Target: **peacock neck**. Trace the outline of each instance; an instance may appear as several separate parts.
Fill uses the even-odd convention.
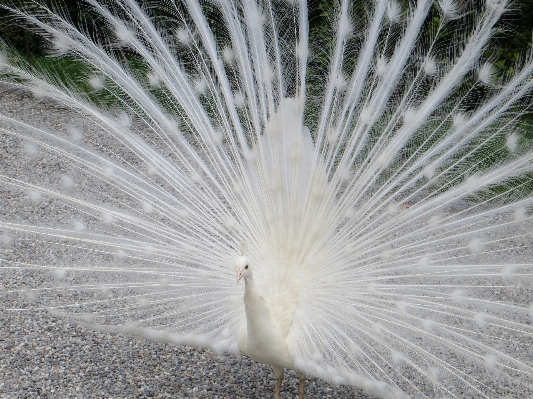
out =
[[[263,299],[251,273],[249,273],[245,278],[245,290],[243,299],[245,307],[245,312],[247,316],[248,326],[250,329],[250,323],[254,324],[258,321],[257,316],[261,313],[269,313],[267,306]]]
[[[252,272],[251,271],[244,277],[245,283],[245,295],[256,291],[256,287]]]

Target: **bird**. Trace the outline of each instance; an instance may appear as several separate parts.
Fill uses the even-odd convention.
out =
[[[254,281],[252,268],[248,259],[243,255],[236,260],[237,282],[243,277],[246,285],[244,299],[246,318],[246,332],[239,342],[239,349],[249,357],[259,362],[272,365],[275,376],[277,380],[275,398],[280,398],[281,387],[284,373],[284,368],[295,369],[294,362],[291,358],[288,348],[287,337],[292,320],[281,313],[273,313],[278,309],[270,307],[260,293]],[[300,382],[299,397],[303,399],[305,391],[305,374],[299,372]]]
[[[280,398],[285,368],[299,373],[299,397],[304,398],[307,376],[360,389],[379,398],[464,398],[527,397],[533,395],[533,361],[530,348],[533,341],[533,251],[533,154],[527,122],[533,85],[533,57],[525,53],[510,72],[502,74],[490,45],[498,23],[512,7],[507,1],[332,1],[317,8],[328,15],[317,25],[310,16],[317,14],[305,0],[234,0],[222,1],[176,0],[155,4],[130,0],[86,0],[83,19],[75,21],[62,6],[34,2],[0,5],[18,23],[40,36],[48,51],[45,60],[28,63],[5,41],[0,45],[1,90],[31,95],[31,102],[20,101],[18,112],[0,108],[0,131],[4,150],[0,165],[1,235],[0,274],[18,270],[28,273],[28,284],[8,291],[19,296],[14,312],[24,303],[90,329],[119,332],[159,341],[245,355],[272,368],[276,379],[275,398]],[[47,115],[34,116],[35,102],[52,107]]]

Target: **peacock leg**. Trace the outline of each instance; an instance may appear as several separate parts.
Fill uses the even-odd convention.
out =
[[[306,376],[304,373],[298,372],[299,376],[300,383],[299,390],[299,399],[304,399],[305,393],[305,388]]]
[[[273,368],[274,374],[277,380],[276,382],[275,399],[281,399],[280,393],[284,374],[284,370],[283,367],[282,367],[274,365],[272,366]]]

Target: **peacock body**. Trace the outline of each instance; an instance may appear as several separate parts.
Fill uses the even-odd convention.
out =
[[[527,397],[533,390],[532,206],[533,156],[521,124],[533,86],[533,61],[527,57],[512,76],[498,81],[487,53],[495,25],[508,8],[505,1],[488,0],[469,9],[455,1],[419,1],[402,6],[395,1],[339,2],[332,28],[335,40],[323,49],[318,35],[309,30],[307,2],[256,1],[168,2],[154,9],[131,1],[86,1],[99,22],[95,31],[75,24],[60,11],[34,3],[23,9],[4,6],[49,42],[52,57],[79,59],[81,73],[74,79],[16,61],[6,45],[0,57],[4,90],[20,90],[69,110],[77,118],[53,129],[44,122],[0,112],[1,136],[8,145],[0,169],[2,192],[30,206],[3,212],[0,224],[3,242],[2,270],[28,270],[43,276],[25,287],[11,287],[4,295],[25,295],[32,305],[91,328],[117,331],[163,341],[243,354],[273,366],[277,378],[285,367],[335,383],[353,385],[380,397]],[[21,259],[22,243],[30,242],[33,262]],[[235,283],[235,265],[246,283]],[[40,215],[27,210],[46,204]]]

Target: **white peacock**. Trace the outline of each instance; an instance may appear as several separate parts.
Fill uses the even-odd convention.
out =
[[[332,26],[309,27],[307,1],[169,1],[152,8],[131,0],[87,1],[96,28],[75,24],[61,12],[36,3],[25,9],[2,5],[49,42],[51,56],[77,61],[76,79],[15,60],[5,44],[0,57],[3,84],[66,108],[76,119],[57,128],[0,111],[1,137],[26,155],[22,161],[8,150],[0,167],[1,193],[32,204],[3,214],[0,223],[4,252],[1,270],[20,269],[43,275],[29,290],[35,306],[93,328],[103,328],[170,342],[245,354],[274,367],[279,398],[284,367],[300,372],[300,398],[303,394],[306,374],[338,384],[349,384],[381,397],[527,397],[533,395],[532,258],[533,152],[522,122],[533,87],[533,58],[525,57],[512,77],[499,78],[487,51],[496,24],[508,7],[505,1],[490,0],[468,7],[461,2],[420,0],[403,6],[395,1],[336,2]],[[44,204],[55,213],[31,211],[37,204]],[[235,284],[235,258],[238,272],[246,284]],[[31,241],[30,261],[22,257]],[[238,250],[243,240],[249,245],[246,253]]]

